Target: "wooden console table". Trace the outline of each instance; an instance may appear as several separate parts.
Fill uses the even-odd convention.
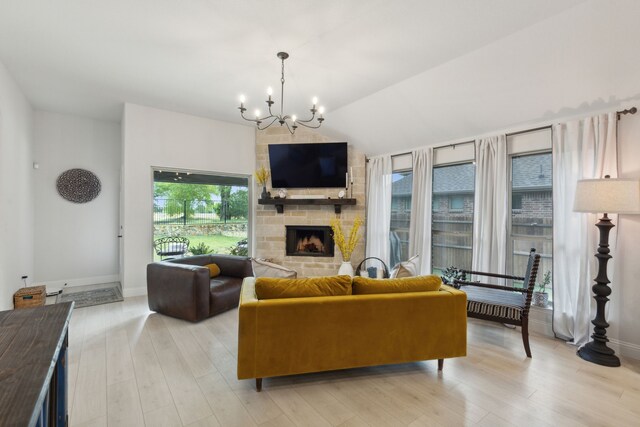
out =
[[[333,205],[336,214],[340,214],[342,205],[356,205],[356,198],[347,198],[339,199],[341,198],[329,199],[306,199],[284,198],[270,198],[268,199],[259,199],[257,204],[264,205],[275,205],[277,213],[283,213],[284,209],[284,205]]]
[[[0,312],[0,426],[68,426],[67,401],[67,369],[66,352],[68,345],[68,328],[74,302]]]

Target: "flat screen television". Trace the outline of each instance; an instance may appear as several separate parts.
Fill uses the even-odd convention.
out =
[[[276,144],[268,145],[272,187],[277,188],[346,188],[346,177],[348,160],[347,155],[347,142],[337,143]]]

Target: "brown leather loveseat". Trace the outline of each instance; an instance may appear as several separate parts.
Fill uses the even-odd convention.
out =
[[[239,300],[242,282],[245,277],[253,276],[253,272],[250,258],[230,255],[200,255],[152,263],[147,265],[147,284],[149,308],[154,311],[174,317],[195,322],[237,307]],[[216,263],[220,269],[220,275],[210,279],[210,270],[205,265]]]

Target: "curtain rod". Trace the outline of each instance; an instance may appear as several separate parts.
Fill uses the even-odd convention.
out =
[[[543,126],[504,134],[508,137],[535,131],[547,129],[551,129],[553,125],[546,125],[548,126]],[[437,149],[450,147],[454,149],[458,145],[462,145],[471,144],[475,143],[475,140],[463,142],[447,144],[439,146],[434,146],[433,149]],[[634,105],[634,107],[616,112],[619,121],[622,115],[632,114],[632,115],[637,113],[638,109]],[[404,152],[393,154],[389,157],[395,157],[412,154],[412,150],[407,152]],[[369,158],[366,158],[366,162],[369,162]]]
[[[617,119],[620,120],[621,116],[621,115],[632,114],[632,115],[636,113],[637,111],[637,109],[634,105],[634,107],[620,111],[617,111]]]

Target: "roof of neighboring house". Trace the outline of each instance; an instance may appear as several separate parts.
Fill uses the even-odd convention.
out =
[[[474,191],[475,165],[471,163],[465,163],[465,164],[446,166],[447,167],[434,167],[433,172],[433,194],[450,193],[471,193]]]
[[[546,154],[528,155],[513,158],[513,190],[527,190],[552,188],[552,168],[551,153]]]
[[[513,158],[513,189],[517,191],[548,189],[552,187],[551,153],[539,155],[528,155]],[[433,194],[451,194],[474,193],[475,165],[471,163],[455,165],[443,167],[433,167]],[[412,187],[412,174],[409,174],[392,183],[393,197],[410,196]]]

